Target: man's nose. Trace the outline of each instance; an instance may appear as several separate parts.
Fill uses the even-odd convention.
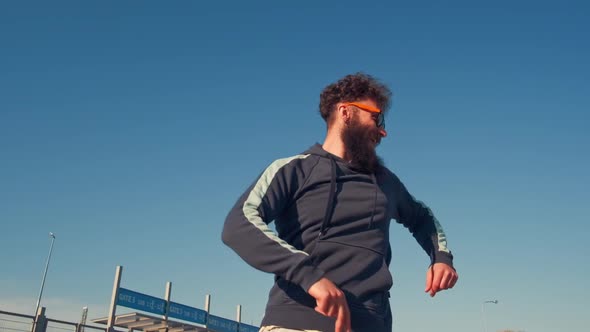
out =
[[[383,138],[385,138],[387,135],[387,131],[385,129],[381,128],[380,127],[379,132],[380,136]]]

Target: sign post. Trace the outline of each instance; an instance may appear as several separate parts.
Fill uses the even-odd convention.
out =
[[[117,299],[118,297],[119,289],[121,278],[123,267],[121,266],[117,266],[116,271],[114,283],[112,292],[112,296],[110,306],[108,319],[107,324],[107,332],[111,332],[114,331],[114,326],[116,314]]]

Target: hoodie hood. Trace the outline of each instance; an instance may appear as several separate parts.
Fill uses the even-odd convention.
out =
[[[342,159],[330,153],[323,149],[322,145],[318,143],[316,143],[313,145],[305,151],[304,150],[304,154],[307,154],[316,155],[328,158],[333,157],[340,159]]]

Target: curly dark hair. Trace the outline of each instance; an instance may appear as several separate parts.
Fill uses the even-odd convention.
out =
[[[329,85],[321,92],[320,97],[319,111],[323,119],[328,123],[331,115],[335,109],[336,104],[340,102],[352,102],[367,99],[371,99],[375,101],[377,105],[383,112],[387,111],[390,105],[390,99],[392,94],[388,87],[383,84],[373,77],[363,73],[357,73],[346,76],[334,83]]]

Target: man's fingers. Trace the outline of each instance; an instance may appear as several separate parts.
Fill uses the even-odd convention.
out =
[[[458,276],[455,270],[451,269],[444,269],[444,270],[440,272],[442,276],[441,281],[439,286],[439,290],[444,290],[452,288],[455,284],[458,278]]]
[[[434,270],[434,274],[431,286],[431,296],[434,296],[440,289],[440,284],[442,276],[441,272],[439,271]]]
[[[449,274],[448,281],[446,285],[445,289],[449,289],[453,288],[456,283],[458,279],[458,275],[454,271],[450,273]]]
[[[433,267],[431,266],[427,271],[426,279],[426,283],[425,292],[429,292],[431,290],[432,284]]]
[[[316,311],[325,316],[336,318],[338,313],[338,307],[334,305],[329,306],[326,302],[321,305],[318,304],[315,308],[315,312]]]
[[[331,298],[323,301],[317,301],[316,304],[315,310],[321,314],[327,316],[331,317],[336,318],[340,309],[341,303],[340,305],[341,300],[335,298]]]
[[[331,317],[335,317],[335,319],[338,315],[339,311],[340,310],[338,305],[334,305],[330,306],[328,310],[327,310],[325,315]]]
[[[319,307],[317,306],[313,309],[317,312],[323,315],[327,316],[327,314]]]
[[[453,288],[456,283],[458,279],[458,275],[455,273],[452,278],[450,282],[450,284],[449,288]]]
[[[432,298],[437,292],[448,289],[453,288],[458,279],[458,275],[456,271],[450,266],[446,264],[442,263],[435,263],[434,265],[430,266],[427,272],[426,281],[426,289],[425,291],[429,293]]]
[[[449,273],[442,276],[441,281],[439,288],[440,289],[442,290],[450,288],[450,284],[453,276],[451,275],[453,274]]]
[[[335,332],[345,332],[344,325],[345,324],[343,320],[344,318],[341,310],[340,310],[336,319],[335,326]]]
[[[328,302],[326,301],[317,301],[316,303],[317,305],[315,309],[318,312],[324,315],[328,316],[329,306]]]
[[[339,306],[339,308],[335,324],[335,332],[350,332],[351,330],[350,318],[350,314],[347,306],[345,302],[344,304]]]
[[[308,293],[315,298],[316,302],[315,311],[326,316],[336,318],[335,324],[336,332],[350,332],[350,314],[345,295],[342,291],[327,278],[321,278],[308,289]]]

